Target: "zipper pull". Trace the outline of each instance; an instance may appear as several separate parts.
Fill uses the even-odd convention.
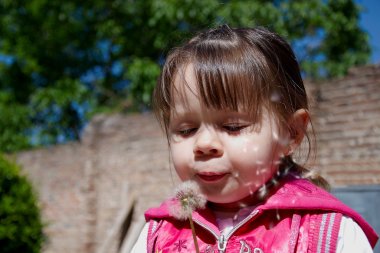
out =
[[[224,253],[226,249],[227,240],[226,242],[224,235],[221,235],[218,240],[218,247],[219,253]]]

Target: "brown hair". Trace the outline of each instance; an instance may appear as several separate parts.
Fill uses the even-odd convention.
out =
[[[253,28],[230,28],[227,24],[217,28],[208,30],[200,33],[180,47],[174,49],[169,53],[153,94],[153,105],[157,118],[167,135],[171,111],[174,106],[172,96],[174,89],[174,78],[191,63],[197,82],[200,101],[208,108],[217,109],[243,110],[251,115],[258,123],[261,118],[262,109],[265,108],[274,115],[280,125],[284,126],[291,130],[288,125],[289,118],[299,109],[308,109],[308,100],[301,75],[299,66],[293,51],[289,45],[282,37],[261,27]],[[323,178],[294,163],[291,157],[286,157],[286,164],[292,164],[292,171],[327,189],[328,185]],[[309,143],[309,155],[311,146],[309,136],[307,135]]]

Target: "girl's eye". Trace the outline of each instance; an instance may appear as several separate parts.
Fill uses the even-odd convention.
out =
[[[247,127],[248,127],[248,125],[234,124],[230,124],[226,125],[223,125],[223,129],[224,129],[229,132],[234,133],[240,132],[242,130]]]
[[[185,129],[181,129],[177,131],[177,134],[181,136],[185,137],[189,136],[197,131],[197,128],[187,128]]]

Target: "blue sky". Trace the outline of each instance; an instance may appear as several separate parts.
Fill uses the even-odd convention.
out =
[[[361,15],[361,20],[360,22],[363,29],[369,33],[370,38],[370,42],[372,49],[371,63],[380,63],[380,0],[357,0],[355,1],[365,8]]]

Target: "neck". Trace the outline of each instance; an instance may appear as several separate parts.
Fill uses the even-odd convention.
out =
[[[238,212],[241,209],[245,207],[252,206],[254,206],[260,203],[262,201],[260,201],[256,198],[252,196],[249,196],[239,201],[234,202],[230,203],[220,203],[208,202],[208,204],[207,204],[210,209],[217,212],[223,212],[234,213]]]

